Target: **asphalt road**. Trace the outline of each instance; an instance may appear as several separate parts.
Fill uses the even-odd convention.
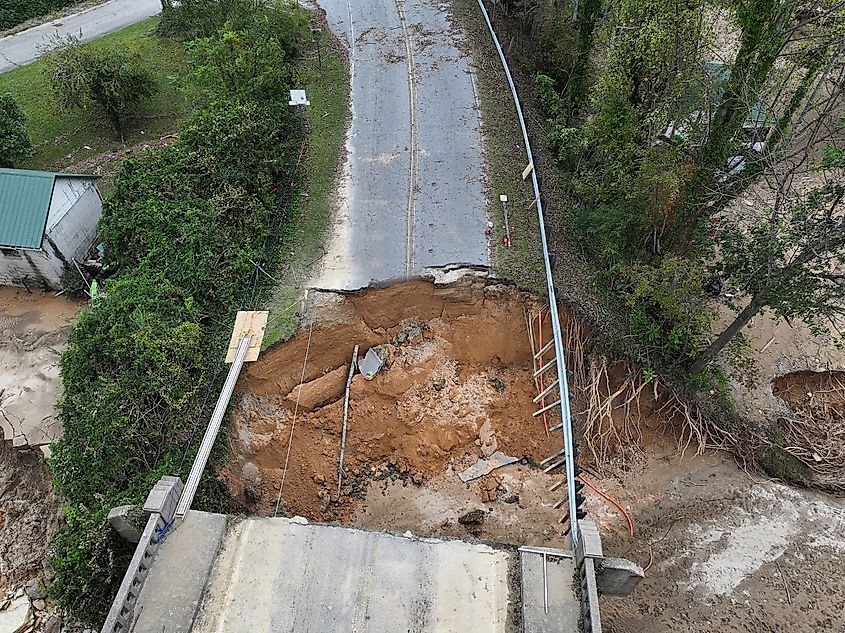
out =
[[[160,0],[110,0],[109,2],[87,9],[77,14],[58,19],[13,35],[0,39],[0,73],[9,71],[20,65],[26,64],[35,60],[53,35],[80,34],[82,41],[88,41],[138,22],[157,14],[162,10]]]
[[[331,28],[349,48],[352,79],[352,120],[347,141],[347,157],[338,194],[338,214],[321,273],[312,285],[322,288],[356,289],[374,282],[409,278],[423,273],[426,268],[452,264],[489,265],[489,244],[484,232],[489,215],[483,185],[482,142],[474,73],[469,57],[459,49],[463,36],[451,21],[447,4],[431,0],[321,0]]]

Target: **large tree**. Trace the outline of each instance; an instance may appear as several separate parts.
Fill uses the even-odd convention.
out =
[[[93,106],[105,117],[123,141],[126,121],[129,116],[136,112],[141,103],[156,93],[158,88],[152,75],[137,58],[121,51],[100,49],[81,44],[78,38],[70,36],[63,40],[58,40],[56,47],[44,56],[47,75],[60,106],[69,109]]]
[[[842,20],[845,16],[845,1],[829,0],[805,12],[799,0],[736,0],[730,5],[733,21],[739,29],[739,46],[726,78],[720,77],[711,92],[717,95],[714,103],[704,105],[712,108],[694,152],[695,167],[686,185],[684,201],[672,231],[672,253],[684,255],[705,232],[707,221],[716,215],[763,172],[775,156],[782,153],[784,145],[795,145],[793,137],[815,121],[825,107],[822,103],[841,100],[841,89],[829,90],[826,86],[839,72],[843,54]],[[748,141],[749,126],[757,128],[762,145],[753,150]],[[731,170],[728,166],[730,159],[742,156],[742,170]]]
[[[816,182],[807,189],[801,188],[805,178],[797,179],[794,171],[788,169],[774,180],[773,198],[762,214],[750,213],[745,216],[729,215],[721,219],[717,236],[720,258],[719,267],[732,288],[737,288],[745,302],[730,325],[707,346],[691,366],[692,373],[700,373],[714,360],[719,352],[758,314],[767,309],[777,317],[789,320],[801,319],[815,332],[838,328],[837,320],[845,314],[845,166],[845,152],[830,145],[825,153],[821,169],[815,173]]]

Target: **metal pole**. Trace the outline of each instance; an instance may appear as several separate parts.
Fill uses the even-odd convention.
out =
[[[543,578],[544,600],[544,613],[547,614],[549,613],[548,597],[548,580],[547,559],[547,555],[544,551],[542,554],[543,566]]]
[[[246,356],[251,336],[244,336],[240,341],[235,358],[232,364],[212,415],[183,491],[178,503],[175,515],[182,519],[190,508],[201,478],[220,428],[222,420],[232,395]]]
[[[357,358],[359,346],[355,344],[346,386],[343,412],[342,433],[338,472],[338,499],[340,494],[343,476],[343,467],[347,429],[350,389],[352,380],[357,363]]]
[[[580,536],[575,498],[573,441],[569,400],[569,393],[557,304],[550,262],[543,211],[536,171],[532,167],[531,174],[532,184],[534,189],[549,299],[549,310],[556,350],[556,363],[559,379],[559,388],[563,430],[563,441],[566,452],[566,471],[569,514],[573,549],[577,546]],[[476,0],[483,15],[509,84],[517,113],[529,165],[534,163],[527,129],[517,91],[504,54],[482,0]]]

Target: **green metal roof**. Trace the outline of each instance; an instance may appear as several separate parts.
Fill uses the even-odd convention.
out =
[[[56,177],[94,177],[69,174],[13,169],[0,169],[0,246],[16,248],[41,248],[47,221]]]

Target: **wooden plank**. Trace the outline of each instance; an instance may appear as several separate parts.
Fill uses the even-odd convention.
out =
[[[244,362],[253,362],[258,359],[268,320],[268,311],[238,311],[235,323],[226,356],[226,363],[232,363],[235,358],[239,342],[244,335],[249,335],[251,339]]]
[[[522,179],[525,180],[527,179],[534,169],[534,165],[533,161],[531,161],[522,172]]]

